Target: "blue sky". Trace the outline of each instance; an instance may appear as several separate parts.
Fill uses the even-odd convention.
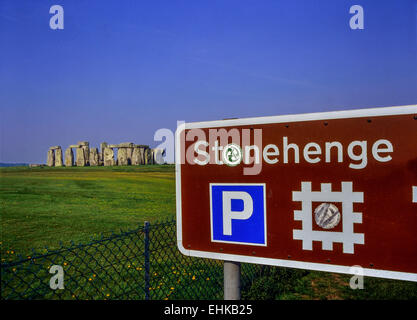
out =
[[[90,141],[90,145],[98,147],[100,142],[116,143],[129,141],[156,146],[152,136],[158,128],[175,129],[177,120],[194,121],[214,120],[233,117],[248,117],[413,104],[417,104],[417,1],[335,0],[318,1],[304,0],[259,1],[231,0],[97,1],[45,1],[1,0],[0,5],[0,126],[1,162],[45,163],[48,146],[60,145],[64,148],[79,141]],[[52,30],[49,26],[49,7],[59,3],[64,9],[64,30]],[[351,30],[349,8],[356,3],[364,8],[364,30]]]

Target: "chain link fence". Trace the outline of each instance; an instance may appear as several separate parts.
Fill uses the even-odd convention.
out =
[[[176,221],[172,220],[151,225],[147,223],[138,229],[102,237],[87,244],[74,244],[54,250],[45,249],[42,253],[34,252],[29,256],[1,264],[1,299],[79,299],[83,300],[120,299],[152,299],[156,300],[187,299],[223,299],[223,261],[189,257],[180,254],[176,246]],[[260,274],[261,266],[250,264],[242,264],[242,287],[249,285]],[[60,281],[59,274],[53,272],[53,266],[63,267],[62,288],[51,289]]]

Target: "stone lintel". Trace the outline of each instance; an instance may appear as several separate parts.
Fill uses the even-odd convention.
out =
[[[107,147],[112,148],[133,148],[135,145],[132,143],[121,143],[119,144],[108,144]]]
[[[118,147],[121,148],[132,148],[134,147],[134,143],[128,142],[124,143],[122,143],[118,144]]]

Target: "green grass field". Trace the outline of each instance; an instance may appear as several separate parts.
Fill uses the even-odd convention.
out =
[[[38,250],[46,246],[50,249],[58,248],[62,241],[66,246],[70,241],[86,243],[102,234],[114,231],[135,229],[146,221],[154,222],[175,218],[175,169],[173,165],[153,166],[45,168],[12,167],[8,168],[0,168],[1,248],[2,262],[13,261],[16,254],[29,255],[31,247]],[[350,290],[349,285],[349,275],[303,271],[281,268],[269,268],[267,273],[256,279],[241,295],[246,299],[417,299],[417,283],[370,278],[365,278],[365,290]],[[165,277],[175,271],[175,276],[186,274],[184,270],[179,273],[172,269],[172,261],[165,260],[163,254],[155,265],[154,273],[158,275],[158,281],[166,282]],[[177,278],[174,285],[190,286],[198,283],[192,279],[188,282],[181,278]],[[181,290],[173,292],[171,298],[188,298]],[[209,276],[205,275],[198,278],[207,288],[206,280]],[[199,267],[196,273],[189,273],[186,277],[206,272]],[[215,290],[221,290],[218,283],[212,285]],[[174,235],[169,241],[175,243]],[[155,284],[156,290],[161,285]],[[171,295],[172,289],[166,291]]]
[[[65,243],[71,240],[78,242],[87,241],[98,234],[114,231],[133,229],[147,221],[153,222],[175,217],[175,169],[172,165],[150,166],[104,167],[42,168],[14,167],[0,169],[1,242],[2,254],[13,251],[24,255],[32,248],[38,249],[47,246],[51,248],[57,247],[61,241]]]

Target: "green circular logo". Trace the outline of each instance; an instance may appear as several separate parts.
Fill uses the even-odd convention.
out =
[[[241,149],[237,144],[231,143],[224,147],[222,155],[223,161],[226,165],[231,166],[235,166],[240,164],[242,160],[242,153]]]

